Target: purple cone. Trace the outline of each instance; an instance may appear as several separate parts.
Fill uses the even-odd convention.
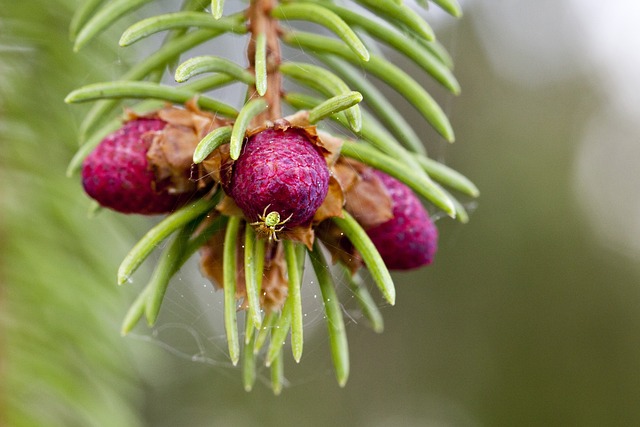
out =
[[[431,263],[437,250],[438,232],[428,213],[416,195],[405,184],[377,170],[373,173],[380,178],[392,199],[393,212],[394,218],[380,225],[368,229],[367,233],[380,253],[387,267],[394,270],[405,270],[414,269]]]
[[[268,212],[278,212],[282,221],[292,216],[285,226],[305,225],[310,222],[327,195],[330,174],[325,160],[317,147],[313,144],[302,130],[291,128],[284,131],[269,129],[252,136],[243,148],[243,152],[235,163],[228,191],[250,222],[257,221],[268,206]]]
[[[150,145],[150,138],[143,139],[142,135],[148,132],[162,130],[167,123],[159,119],[138,118],[125,123],[122,128],[107,136],[84,161],[82,171],[82,180],[85,191],[102,206],[124,213],[153,214],[167,213],[173,210],[181,204],[181,197],[164,192],[159,193],[153,189],[154,173],[148,169],[148,163],[146,155]]]

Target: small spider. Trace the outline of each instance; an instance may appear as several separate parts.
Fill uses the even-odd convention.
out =
[[[258,221],[249,224],[253,226],[257,226],[256,231],[259,235],[268,236],[269,241],[279,241],[277,234],[285,228],[282,225],[288,222],[294,214],[289,215],[285,220],[281,221],[279,212],[274,211],[266,213],[270,206],[269,205],[264,208],[263,214],[258,216]]]

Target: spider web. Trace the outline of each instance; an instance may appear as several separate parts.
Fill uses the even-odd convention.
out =
[[[205,364],[224,369],[239,369],[230,362],[224,325],[224,293],[200,274],[198,262],[199,257],[195,255],[172,279],[164,299],[160,315],[155,326],[150,328],[140,324],[128,337],[145,342],[158,347],[180,359]],[[326,352],[326,364],[316,375],[331,375],[330,357],[323,300],[311,264],[307,261],[305,266],[301,291],[302,296],[303,326],[305,341],[305,356],[319,351]],[[344,278],[338,270],[329,265],[324,268],[332,269],[334,282],[347,328],[350,333],[367,330],[367,321],[358,309],[354,295]],[[241,343],[244,343],[245,311],[238,311],[238,327]],[[269,384],[269,371],[265,369],[258,369],[258,381]],[[379,292],[375,289],[370,289],[383,313],[388,304],[378,296]],[[287,338],[284,348],[285,365],[292,360],[290,344]],[[314,380],[295,377],[295,384]],[[257,356],[257,365],[264,364],[263,356]],[[260,353],[263,354],[268,346],[267,342]],[[285,385],[291,386],[290,381],[285,381]]]

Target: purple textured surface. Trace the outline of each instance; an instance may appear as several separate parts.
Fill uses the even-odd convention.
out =
[[[326,162],[318,150],[301,131],[294,129],[284,131],[268,129],[251,137],[244,147],[240,156],[234,165],[230,188],[231,196],[250,221],[256,221],[268,205],[268,212],[279,212],[282,221],[292,215],[286,226],[290,227],[309,223],[327,195],[330,174]]]
[[[385,263],[389,269],[400,270],[414,269],[431,263],[437,250],[437,244],[438,234],[437,229],[431,220],[428,213],[416,195],[404,184],[388,175],[376,170],[375,173],[382,181],[392,199],[394,218],[378,226],[368,229],[367,233],[380,253]]]
[[[124,213],[153,214],[167,213],[175,209],[180,203],[180,196],[172,195],[166,193],[158,193],[153,190],[153,173],[149,170],[146,154],[149,148],[150,142],[144,140],[140,137],[147,132],[162,130],[167,123],[159,119],[140,118],[125,123],[122,128],[107,136],[84,161],[82,171],[83,186],[88,195],[94,199],[102,206]]]

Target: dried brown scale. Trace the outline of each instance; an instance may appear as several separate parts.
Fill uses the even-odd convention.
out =
[[[345,195],[345,208],[365,229],[379,225],[393,218],[392,205],[392,200],[383,183],[374,171],[374,169],[354,160],[342,157],[336,165],[334,174],[339,179]]]
[[[269,244],[266,249],[260,301],[261,307],[267,311],[281,310],[288,294],[287,270],[282,244]],[[223,286],[223,252],[225,233],[225,227],[211,237],[200,249],[200,268],[203,275],[207,278],[218,288]],[[246,288],[244,270],[243,232],[240,232],[236,244],[236,299],[246,298]]]
[[[384,173],[354,160],[340,157],[333,169],[334,175],[340,183],[346,199],[345,208],[367,232],[388,268],[394,270],[405,270],[417,268],[431,263],[437,249],[437,230],[419,199],[406,185]],[[344,264],[354,273],[364,265],[360,255],[339,227],[330,221],[324,221],[316,230],[317,234],[331,253],[334,262],[339,261]]]
[[[198,165],[192,165],[193,154],[198,143],[206,135],[215,129],[229,124],[229,122],[214,115],[200,110],[195,102],[191,101],[185,105],[186,109],[172,107],[168,107],[158,111],[156,115],[167,123],[165,130],[155,137],[152,145],[147,154],[150,166],[156,177],[156,185],[158,189],[166,189],[170,192],[185,192],[197,190],[206,190],[218,180],[201,172],[202,167]]]
[[[360,162],[344,157],[339,157],[332,168],[333,176],[338,183],[341,191],[344,207],[365,229],[384,223],[393,217],[392,208],[392,200],[381,181],[373,172],[373,169]],[[324,221],[316,229],[316,233],[321,240],[331,253],[333,262],[342,262],[353,274],[363,266],[362,258],[351,242],[344,234],[342,230],[331,221]]]
[[[316,226],[316,235],[323,243],[331,255],[333,263],[339,262],[346,266],[353,275],[364,265],[362,258],[349,239],[345,236],[343,231],[331,221],[325,221]]]

